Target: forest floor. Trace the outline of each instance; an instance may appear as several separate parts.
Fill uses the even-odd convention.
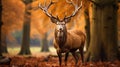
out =
[[[50,55],[46,56],[42,56],[38,57],[32,56],[13,56],[8,58],[11,58],[11,60],[10,64],[6,65],[5,64],[1,65],[0,66],[1,67],[60,67],[59,65],[58,58],[56,55]],[[81,58],[78,63],[78,67],[120,67],[120,61],[108,62],[93,62],[95,63],[91,62],[85,63],[81,63]],[[62,58],[62,62],[63,60],[62,65],[61,67],[76,67],[75,66],[74,58],[70,55],[68,58],[67,66],[65,66],[64,62],[64,58]]]
[[[35,47],[33,49],[33,46],[31,50],[32,54],[33,55],[29,55],[25,56],[27,55],[20,56],[22,55],[17,55],[19,51],[19,49],[17,48],[9,48],[8,51],[9,49],[9,54],[3,54],[4,56],[10,58],[11,60],[9,64],[4,64],[0,65],[0,67],[60,67],[58,58],[56,54],[55,49],[51,48],[50,47],[50,52],[40,52],[40,49]],[[95,62],[81,63],[81,59],[79,59],[79,61],[77,65],[79,66],[77,67],[120,67],[120,61],[108,62]],[[62,57],[62,65],[61,67],[70,67],[75,67],[75,63],[74,59],[72,55],[71,54],[68,58],[67,66],[65,66],[64,59],[64,57]]]

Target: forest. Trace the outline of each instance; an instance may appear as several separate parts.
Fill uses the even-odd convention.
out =
[[[0,0],[0,10],[1,8],[0,15],[0,67],[119,67],[120,65],[120,0]]]

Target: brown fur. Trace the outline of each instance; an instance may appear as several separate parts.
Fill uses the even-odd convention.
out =
[[[86,38],[84,33],[78,30],[72,30],[72,31],[69,31],[67,32],[67,39],[65,44],[62,44],[62,48],[60,48],[58,43],[56,43],[56,40],[54,39],[54,46],[56,49],[57,50],[57,53],[60,53],[61,54],[61,53],[68,53],[68,52],[71,52],[75,58],[76,60],[76,64],[77,64],[78,58],[77,58],[78,56],[75,53],[76,50],[79,49],[80,52],[81,54],[81,58],[83,62],[83,47],[84,47],[85,39]],[[65,63],[68,61],[66,60]],[[61,65],[61,62],[60,62],[60,65]],[[75,57],[76,55],[77,57]],[[74,55],[75,55],[75,56]],[[67,57],[66,57],[67,58]]]
[[[59,59],[59,63],[61,66],[61,59],[62,61],[61,57],[61,53],[65,53],[65,65],[67,61],[67,58],[70,51],[74,57],[76,61],[76,65],[78,61],[78,56],[75,51],[76,51],[78,48],[81,54],[82,62],[83,60],[83,48],[85,40],[85,35],[80,31],[75,30],[67,32],[66,26],[65,24],[69,22],[71,19],[71,17],[73,17],[77,14],[78,10],[82,8],[82,2],[81,0],[81,4],[80,6],[76,5],[74,4],[76,3],[70,2],[66,0],[66,2],[67,2],[71,4],[75,7],[75,10],[72,15],[71,15],[67,17],[65,16],[63,20],[60,20],[57,15],[57,18],[53,16],[48,12],[48,8],[53,4],[55,3],[51,1],[50,2],[47,7],[44,3],[45,6],[44,7],[39,4],[39,8],[42,9],[47,16],[50,17],[51,21],[56,24],[56,27],[54,35],[55,33],[54,46],[56,48]]]

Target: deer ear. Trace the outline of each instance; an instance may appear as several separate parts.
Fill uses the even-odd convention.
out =
[[[53,18],[50,18],[53,23],[57,23],[58,20],[56,18],[52,17]]]
[[[66,23],[70,22],[71,18],[66,18],[64,19],[65,23]]]

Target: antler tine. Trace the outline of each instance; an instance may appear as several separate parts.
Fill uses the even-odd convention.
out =
[[[44,1],[44,6],[42,6],[39,2],[39,8],[43,10],[45,14],[49,17],[53,17],[52,14],[49,13],[48,10],[51,5],[55,3],[50,0],[50,2],[47,7],[45,2]],[[55,18],[55,17],[54,16],[54,18]]]
[[[65,18],[70,18],[76,15],[78,11],[78,10],[82,8],[82,2],[81,0],[81,5],[79,6],[72,2],[73,1],[69,2],[68,0],[65,1],[71,4],[75,7],[75,10],[72,15],[71,15]]]
[[[46,0],[44,0],[44,6],[46,6]]]
[[[81,4],[78,8],[78,5],[75,6],[75,10],[73,14],[74,17],[75,15],[80,8],[82,8],[82,2],[81,0]]]
[[[66,0],[66,2],[71,4],[71,1]]]
[[[48,6],[46,7],[48,8],[53,4],[55,3],[51,1],[53,0],[50,0],[50,2]]]
[[[66,2],[71,4],[76,7],[74,8],[76,8],[79,6],[77,5],[76,4],[71,1],[73,0],[70,1],[66,0]]]

